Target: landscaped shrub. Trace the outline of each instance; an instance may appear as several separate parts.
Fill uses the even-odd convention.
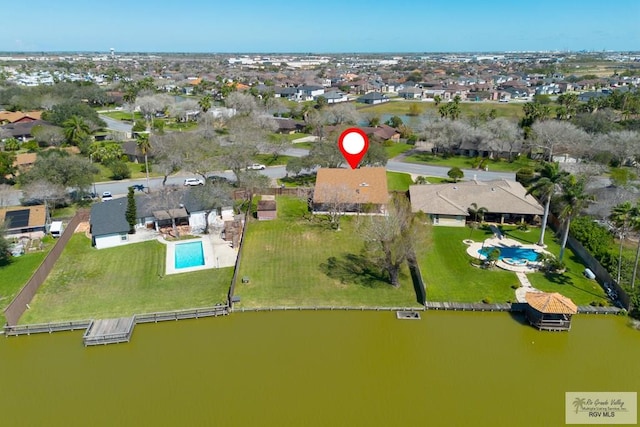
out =
[[[529,167],[525,167],[520,169],[516,172],[516,181],[523,185],[524,187],[528,187],[533,181],[535,177],[535,170]]]
[[[609,231],[606,228],[595,222],[588,216],[580,216],[572,220],[570,228],[571,235],[583,245],[592,255],[598,259],[602,258],[613,244],[613,237]]]
[[[482,302],[486,304],[490,304],[492,303],[492,299],[490,297],[487,297],[483,298]]]
[[[107,165],[111,172],[112,173],[111,178],[117,180],[127,179],[131,177],[131,172],[129,169],[128,165],[124,162],[120,160],[116,160],[111,162]]]

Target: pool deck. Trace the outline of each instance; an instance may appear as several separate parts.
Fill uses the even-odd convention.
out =
[[[487,239],[483,242],[477,242],[467,243],[467,253],[474,258],[483,260],[487,257],[478,253],[483,247],[507,247],[514,248],[531,249],[538,253],[547,252],[539,246],[534,244],[523,244],[513,239],[493,237]],[[495,263],[499,268],[510,271],[525,273],[537,271],[537,263],[528,262],[526,265],[515,265],[509,264],[501,260],[500,260]]]
[[[237,258],[237,251],[231,247],[231,243],[227,242],[220,238],[209,234],[200,236],[199,238],[179,241],[168,241],[160,236],[156,239],[167,246],[166,255],[166,274],[169,275],[203,270],[208,269],[230,267],[234,266]],[[202,243],[204,259],[204,265],[177,269],[175,267],[175,244],[195,242],[200,240]]]

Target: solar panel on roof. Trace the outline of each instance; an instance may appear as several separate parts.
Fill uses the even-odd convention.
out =
[[[28,226],[29,222],[29,216],[31,210],[27,209],[20,210],[7,212],[5,216],[5,220],[8,224],[8,228],[12,229],[15,228],[24,228]]]

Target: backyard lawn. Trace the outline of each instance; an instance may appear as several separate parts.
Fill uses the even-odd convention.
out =
[[[404,143],[395,143],[392,145],[386,146],[384,147],[386,152],[389,159],[391,159],[405,152],[414,148],[414,146],[410,144]]]
[[[421,151],[417,151],[405,157],[404,161],[410,163],[426,164],[438,166],[451,167],[458,167],[461,169],[474,169],[478,167],[473,164],[475,159],[467,156],[450,156],[452,157],[434,156],[431,152]],[[536,162],[526,158],[526,156],[522,156],[512,162],[501,159],[485,159],[483,165],[486,165],[490,171],[505,172],[515,172],[523,167],[535,167]]]
[[[47,238],[45,241],[45,246],[43,251],[33,253],[29,253],[21,256],[12,258],[12,262],[8,265],[0,267],[0,322],[4,325],[5,321],[2,311],[5,309],[37,269],[53,246],[52,238]]]
[[[215,269],[165,276],[165,247],[160,242],[152,241],[99,250],[93,249],[84,234],[74,234],[53,270],[30,304],[31,308],[20,319],[21,324],[129,316],[134,314],[211,306],[225,300],[233,272],[233,268]]]
[[[427,299],[433,301],[448,301],[479,302],[486,298],[494,302],[515,301],[515,290],[510,286],[519,283],[515,273],[498,269],[486,270],[471,266],[469,257],[466,253],[466,246],[462,241],[470,237],[474,240],[479,241],[491,236],[490,232],[481,229],[471,232],[471,228],[443,227],[433,227],[433,244],[431,250],[418,254],[423,277],[427,285]],[[570,298],[578,305],[587,305],[593,302],[606,302],[602,288],[595,281],[587,279],[582,273],[585,267],[572,251],[568,247],[564,258],[568,269],[563,275],[554,275],[548,276],[542,273],[533,273],[527,274],[532,286],[546,292],[558,292]],[[513,229],[513,227],[505,227],[505,235],[527,244],[535,243],[539,236],[539,229],[533,228],[528,232]],[[556,255],[559,253],[559,245],[555,240],[552,232],[548,231],[545,237],[548,251]]]
[[[375,266],[370,263],[362,252],[364,242],[355,231],[356,217],[343,217],[340,231],[331,230],[326,222],[307,213],[306,201],[290,197],[278,197],[278,219],[271,221],[252,221],[248,224],[239,277],[249,277],[249,283],[237,283],[235,294],[241,297],[240,307],[310,306],[363,307],[417,306],[413,285],[407,269],[403,271],[400,287],[396,289],[382,279]]]

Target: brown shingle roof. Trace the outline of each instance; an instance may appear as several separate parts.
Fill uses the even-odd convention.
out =
[[[29,210],[28,228],[44,226],[46,223],[46,210],[44,205],[35,205],[33,206],[17,206],[5,208],[0,209],[0,223],[3,223],[8,212],[24,210]],[[6,224],[10,230],[16,227],[11,227],[10,224]]]
[[[541,313],[554,314],[577,314],[577,306],[572,301],[572,300],[558,293],[529,292],[525,294],[525,301],[533,308]]]
[[[389,196],[387,184],[386,169],[383,167],[363,167],[358,169],[322,168],[318,170],[313,200],[314,203],[325,203],[330,202],[334,196],[333,190],[338,189],[344,189],[347,197],[351,200],[344,200],[351,203],[364,204],[368,203],[377,204],[387,204]]]
[[[8,111],[0,111],[0,123],[5,121],[9,123],[14,123],[20,120],[25,118],[35,120],[41,120],[42,112],[38,111],[23,112],[19,111],[14,112]]]

